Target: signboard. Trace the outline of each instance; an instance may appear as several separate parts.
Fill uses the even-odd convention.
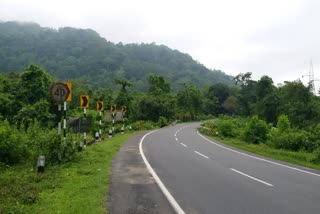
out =
[[[110,110],[110,111],[114,113],[115,111],[116,113],[116,105],[111,105]]]
[[[87,95],[81,95],[80,98],[80,106],[81,108],[85,108],[88,109],[89,107],[89,96]]]
[[[97,110],[99,111],[103,111],[104,109],[104,105],[103,101],[98,101],[97,104]]]
[[[113,120],[112,114],[114,114],[115,115],[114,120],[118,122],[121,121],[123,121],[123,115],[121,111],[115,112],[107,111],[106,110],[104,114],[105,116],[105,120],[109,122],[112,122]]]
[[[90,120],[88,118],[80,117],[71,118],[73,117],[69,118],[69,125],[72,129],[74,132],[79,133],[85,133],[83,132],[89,133],[90,131]]]
[[[68,85],[67,86],[70,92],[69,95],[66,100],[67,102],[71,102],[72,100],[72,83],[70,82],[68,82],[64,84]]]
[[[125,113],[126,113],[127,109],[127,107],[126,106],[122,106],[122,112]]]
[[[83,132],[89,133],[90,131],[90,123],[89,119],[82,117],[80,119],[80,133],[85,133]]]
[[[55,84],[51,86],[50,91],[50,95],[53,100],[58,104],[60,104],[67,100],[68,97],[70,93],[70,91],[67,85],[63,83],[55,83]]]

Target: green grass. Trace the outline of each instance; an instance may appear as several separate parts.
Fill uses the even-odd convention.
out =
[[[103,143],[98,143],[88,147],[80,153],[78,158],[71,163],[48,167],[44,174],[37,174],[32,165],[23,165],[12,167],[0,166],[0,214],[5,213],[93,213],[97,214],[102,213],[106,213],[107,208],[106,203],[108,199],[109,179],[111,168],[111,162],[113,157],[130,136],[136,134],[136,132],[123,134],[110,139],[106,139]]]
[[[265,144],[255,144],[247,143],[241,140],[234,138],[229,138],[213,137],[208,130],[201,128],[200,127],[199,131],[204,134],[211,137],[212,138],[217,141],[233,147],[237,148],[270,158],[287,162],[302,166],[320,170],[320,164],[309,163],[314,158],[314,154],[301,151],[297,152],[290,151],[277,149],[271,147]]]

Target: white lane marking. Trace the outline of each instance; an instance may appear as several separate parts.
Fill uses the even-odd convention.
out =
[[[176,136],[175,140],[178,141],[178,138]]]
[[[203,157],[208,159],[210,157],[208,157],[201,153],[197,151],[194,151],[194,152]]]
[[[254,177],[239,171],[232,168],[230,168],[231,170],[237,173],[252,179],[261,183],[265,184],[265,185],[273,187],[273,185],[269,183],[266,182]]]
[[[183,146],[185,147],[189,147],[183,143],[179,143]]]
[[[175,133],[174,135],[176,138],[177,133]]]
[[[144,154],[142,147],[143,141],[145,138],[147,136],[152,133],[159,130],[154,130],[144,135],[140,141],[139,146],[140,153],[144,162],[146,165],[150,173],[153,177],[162,191],[177,214],[185,214],[185,212],[183,210],[162,182],[158,176],[149,163]]]
[[[237,151],[227,147],[223,146],[212,141],[208,139],[202,135],[197,131],[198,135],[209,142],[215,145],[225,149],[233,152],[236,153],[252,158],[258,160],[273,164],[279,166],[280,166],[297,171],[308,174],[320,177],[320,174],[318,174],[304,170],[297,168],[289,166],[275,162],[261,158],[256,157],[251,155],[246,154],[242,152]]]

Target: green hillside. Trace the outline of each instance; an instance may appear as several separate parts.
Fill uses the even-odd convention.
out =
[[[163,45],[149,44],[115,44],[104,39],[95,31],[88,29],[77,29],[68,27],[56,29],[44,28],[34,23],[4,22],[0,22],[0,71],[6,73],[22,70],[31,64],[39,65],[60,80],[79,79],[87,80],[89,84],[95,86],[112,87],[114,84],[114,78],[126,78],[133,82],[134,88],[143,91],[147,91],[146,81],[150,73],[154,73],[164,76],[171,84],[174,91],[180,88],[183,83],[191,83],[197,86],[211,85],[216,83],[233,84],[232,78],[219,70],[210,70],[198,62],[193,60],[191,56],[169,48]]]

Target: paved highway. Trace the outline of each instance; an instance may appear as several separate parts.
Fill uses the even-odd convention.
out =
[[[147,160],[164,185],[185,213],[249,214],[284,213],[292,214],[299,213],[320,213],[320,171],[313,170],[273,160],[241,151],[209,140],[208,138],[197,133],[198,122],[190,124],[182,124],[159,130],[150,134],[143,139],[141,148]]]

